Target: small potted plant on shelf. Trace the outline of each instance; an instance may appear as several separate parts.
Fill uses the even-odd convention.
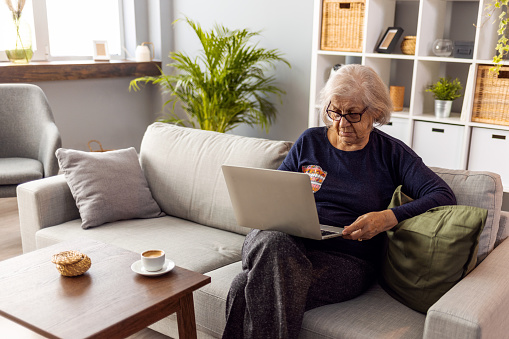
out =
[[[450,115],[452,104],[453,101],[461,96],[460,92],[463,88],[458,78],[452,81],[449,77],[441,77],[437,83],[429,85],[425,92],[432,92],[435,99],[435,116],[438,118],[442,118],[449,117]]]

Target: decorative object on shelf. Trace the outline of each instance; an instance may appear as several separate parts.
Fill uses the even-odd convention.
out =
[[[8,59],[12,62],[18,64],[25,64],[29,63],[33,56],[32,43],[32,34],[30,25],[22,17],[22,11],[25,5],[25,0],[18,0],[16,6],[13,5],[11,0],[6,0],[6,3],[9,9],[12,13],[12,25],[8,25],[9,29],[7,32],[2,32],[2,35],[8,36],[8,43],[5,50]]]
[[[509,66],[501,66],[498,73],[491,71],[492,65],[478,65],[475,92],[471,120],[477,122],[501,125],[509,125]]]
[[[401,50],[403,54],[409,55],[413,55],[415,54],[416,40],[416,36],[405,36],[401,44]]]
[[[458,58],[472,59],[473,57],[474,42],[472,41],[454,41],[453,57]]]
[[[131,81],[129,89],[140,90],[139,84],[151,83],[160,85],[172,97],[162,106],[172,103],[171,113],[158,121],[225,133],[243,123],[252,126],[259,125],[267,131],[276,116],[276,107],[265,97],[270,94],[274,94],[280,98],[285,92],[276,86],[274,76],[266,76],[265,71],[274,67],[279,61],[290,67],[289,62],[283,58],[277,49],[267,50],[251,43],[251,38],[259,36],[259,32],[251,32],[247,30],[231,30],[223,26],[217,25],[209,31],[204,31],[199,25],[188,18],[184,18],[188,25],[192,28],[202,44],[200,55],[192,58],[181,52],[171,52],[169,56],[172,61],[169,65],[176,72],[168,75],[161,71],[161,75],[137,78]],[[182,118],[176,115],[175,108],[178,102],[188,117]]]
[[[142,44],[137,46],[135,53],[135,60],[138,62],[149,62],[153,60],[155,55],[154,50],[154,44],[151,42],[143,42]],[[153,46],[152,47],[152,53],[148,46],[149,45]]]
[[[384,34],[381,39],[375,50],[380,53],[392,53],[395,47],[403,32],[403,29],[400,27],[389,27]]]
[[[109,61],[110,59],[110,54],[109,54],[107,41],[101,40],[94,40],[93,43],[93,59],[99,61]]]
[[[396,111],[401,111],[403,110],[404,102],[404,97],[405,87],[403,86],[390,86],[390,97],[392,101],[393,105],[393,110]]]
[[[52,261],[56,266],[61,275],[71,277],[78,276],[84,274],[91,266],[91,262],[90,258],[86,255],[78,251],[71,250],[58,253],[52,256]]]
[[[461,96],[460,92],[463,88],[458,78],[452,81],[451,82],[450,78],[441,77],[437,83],[428,86],[425,92],[429,92],[433,93],[435,100],[435,116],[438,118],[445,118],[450,116],[451,109],[453,100],[457,99]]]
[[[449,57],[453,52],[453,43],[451,40],[447,39],[438,39],[436,40],[435,40],[432,46],[432,50],[435,55],[441,57]]]
[[[365,0],[355,0],[351,1],[341,0],[323,0],[321,46],[322,50],[354,52],[362,52],[363,34],[365,14]]]

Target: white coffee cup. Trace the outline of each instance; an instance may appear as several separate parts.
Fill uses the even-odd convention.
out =
[[[146,250],[148,251],[144,251],[141,255],[141,261],[143,266],[145,270],[149,272],[153,272],[161,270],[163,268],[165,261],[165,252],[162,250]]]

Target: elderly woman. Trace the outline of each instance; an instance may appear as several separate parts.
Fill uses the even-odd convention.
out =
[[[321,112],[326,126],[307,129],[298,139],[281,165],[279,170],[309,173],[312,181],[318,178],[314,194],[320,222],[327,225],[344,226],[343,236],[321,241],[300,238],[273,231],[252,230],[245,238],[242,255],[242,272],[234,279],[228,296],[226,314],[227,322],[223,338],[298,338],[304,312],[309,309],[354,298],[364,292],[375,280],[384,252],[385,232],[404,220],[440,205],[453,205],[457,203],[451,190],[406,144],[372,127],[384,124],[389,120],[392,106],[387,87],[371,68],[359,65],[348,65],[342,67],[332,75],[321,94],[322,107]],[[415,201],[387,210],[394,191],[399,185]]]

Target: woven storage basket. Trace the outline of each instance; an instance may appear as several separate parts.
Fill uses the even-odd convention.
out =
[[[365,10],[365,0],[348,1],[342,0],[323,0],[321,47],[322,50],[344,51],[351,52],[362,52],[363,34]]]
[[[509,125],[509,66],[502,66],[498,75],[488,72],[492,65],[478,65],[476,84],[472,116],[471,121],[478,122],[503,125]]]

